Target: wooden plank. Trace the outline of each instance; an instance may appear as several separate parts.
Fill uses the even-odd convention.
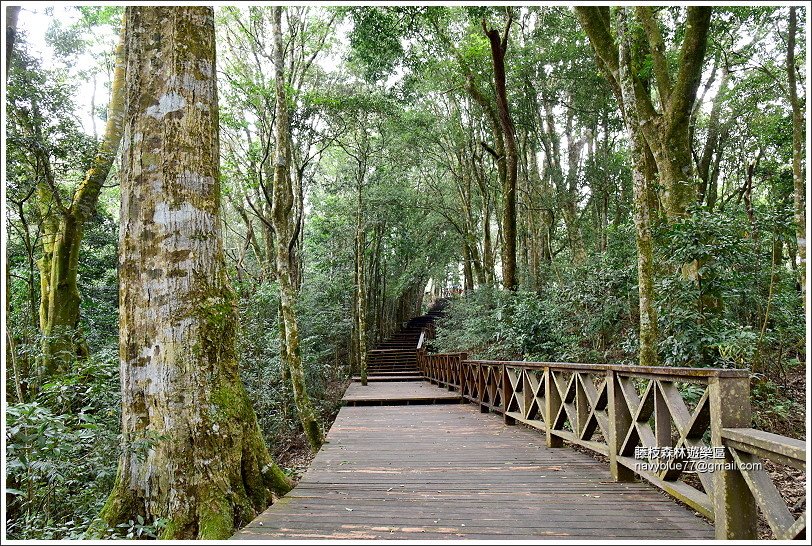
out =
[[[446,389],[435,387],[424,381],[403,381],[399,382],[376,382],[363,386],[359,383],[351,383],[341,401],[349,404],[362,402],[369,403],[374,402],[382,404],[394,404],[412,402],[454,402],[461,401],[461,394],[454,392],[450,392]]]
[[[575,450],[548,448],[539,432],[526,427],[504,427],[501,416],[478,413],[478,406],[457,404],[436,406],[342,407],[323,447],[296,488],[233,537],[242,540],[315,539],[398,539],[421,540],[460,539],[532,539],[547,538],[619,539],[712,538],[712,527],[644,483],[614,483],[605,464]],[[446,390],[428,387],[449,394]]]

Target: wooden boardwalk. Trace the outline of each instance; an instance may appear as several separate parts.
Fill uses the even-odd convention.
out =
[[[614,483],[605,464],[570,448],[547,448],[542,434],[521,426],[507,427],[500,416],[480,413],[477,406],[466,404],[343,407],[329,433],[325,444],[296,488],[232,537],[239,540],[318,539],[678,539],[712,539],[712,526],[645,483]],[[411,396],[437,395],[438,399],[454,393],[430,385],[406,387],[407,383],[370,383],[361,397],[372,399],[394,396],[400,405]],[[346,395],[352,398],[362,387],[352,384]]]
[[[463,399],[459,393],[436,387],[425,381],[410,381],[378,383],[363,386],[359,383],[351,383],[341,401],[348,405],[402,405],[448,403],[460,403]]]

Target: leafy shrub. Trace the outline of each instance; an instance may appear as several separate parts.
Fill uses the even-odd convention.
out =
[[[70,372],[43,387],[35,401],[21,404],[10,404],[6,409],[7,514],[8,536],[14,540],[80,538],[101,508],[113,486],[118,461],[120,406],[118,383],[118,359],[109,351],[84,362],[78,370]]]

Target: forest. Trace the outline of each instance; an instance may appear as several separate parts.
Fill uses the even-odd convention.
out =
[[[807,11],[805,6],[439,6],[136,6],[22,4],[5,8],[4,106],[5,528],[8,539],[226,539],[292,488],[324,441],[352,376],[366,378],[367,352],[438,298],[449,299],[434,342],[437,350],[496,360],[742,369],[750,374],[754,427],[805,441],[807,372],[806,183]]]

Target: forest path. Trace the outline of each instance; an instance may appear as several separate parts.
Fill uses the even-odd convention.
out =
[[[481,413],[476,406],[456,403],[426,404],[426,393],[432,391],[445,403],[449,391],[432,386],[402,388],[398,396],[392,387],[408,383],[380,382],[364,388],[385,393],[398,405],[367,405],[342,408],[321,449],[295,489],[234,535],[233,539],[527,539],[552,538],[615,539],[713,538],[712,526],[645,483],[614,483],[606,465],[573,449],[547,448],[542,434],[521,426],[505,426],[501,415]],[[423,405],[403,405],[419,396]],[[360,387],[351,384],[348,394]]]

